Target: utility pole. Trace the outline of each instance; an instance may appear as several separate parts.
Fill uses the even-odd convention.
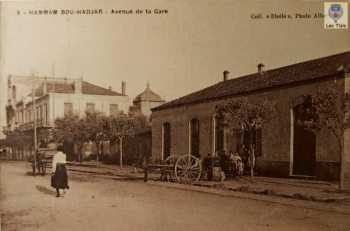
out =
[[[32,102],[33,118],[34,122],[33,120],[34,139],[34,174],[35,176],[35,171],[37,168],[37,135],[36,112],[35,92],[35,90],[34,83],[32,83]]]
[[[44,82],[45,83],[49,80],[53,82],[53,114],[52,118],[55,118],[55,107],[54,103],[56,86],[55,86],[57,81],[66,81],[66,78],[60,77],[61,78],[51,77],[37,77],[32,74],[31,76],[27,76],[13,75],[12,76],[15,82],[23,84],[29,85],[29,81],[32,85],[31,88],[32,94],[32,110],[33,118],[34,148],[34,153],[33,157],[34,161],[34,166],[33,164],[35,171],[37,168],[37,152],[38,148],[37,133],[37,122],[36,101],[35,93],[36,89],[36,84],[42,83]]]

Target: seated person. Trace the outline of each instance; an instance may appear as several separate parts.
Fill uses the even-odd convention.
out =
[[[241,157],[240,157],[238,152],[234,153],[234,154],[232,153],[230,157],[230,158],[234,166],[234,174],[240,176],[242,176],[243,175],[244,165],[242,160]]]

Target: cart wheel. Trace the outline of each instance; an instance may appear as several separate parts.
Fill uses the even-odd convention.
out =
[[[164,161],[164,163],[170,165],[174,165],[175,167],[175,164],[178,158],[179,157],[175,155],[171,155],[167,157]]]
[[[190,155],[186,154],[179,157],[178,158],[175,165],[175,172],[176,180],[179,182],[187,183],[191,183],[199,180],[201,175],[202,168],[200,159],[192,155]]]

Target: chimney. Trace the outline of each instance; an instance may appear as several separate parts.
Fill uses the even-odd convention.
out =
[[[265,65],[261,63],[259,63],[257,67],[258,67],[258,73],[263,74]]]
[[[17,96],[16,87],[14,84],[12,87],[12,98],[13,102],[16,102],[17,100]]]
[[[43,84],[43,95],[46,95],[48,93],[47,88],[47,79],[45,76]]]
[[[223,81],[224,81],[228,80],[229,74],[230,72],[226,70],[223,72]]]
[[[124,81],[122,81],[121,85],[121,89],[122,95],[126,95],[126,82]]]
[[[11,103],[12,95],[12,86],[11,75],[9,75],[8,78],[8,93],[7,91],[8,97],[8,103],[10,104]]]
[[[110,86],[107,88],[111,91],[112,91],[112,87]]]

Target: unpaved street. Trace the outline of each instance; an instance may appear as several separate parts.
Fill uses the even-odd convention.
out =
[[[27,173],[30,169],[27,163],[19,162],[4,162],[0,164],[1,178],[1,194],[2,230],[6,231],[23,230],[45,230],[55,231],[70,230],[74,231],[123,230],[127,231],[136,230],[160,231],[167,230],[244,230],[318,230],[350,230],[350,222],[349,215],[294,207],[253,200],[240,199],[232,197],[223,197],[216,195],[155,186],[139,181],[114,180],[99,178],[89,175],[70,174],[70,189],[62,198],[56,198],[54,190],[49,186],[50,176],[31,176]]]

